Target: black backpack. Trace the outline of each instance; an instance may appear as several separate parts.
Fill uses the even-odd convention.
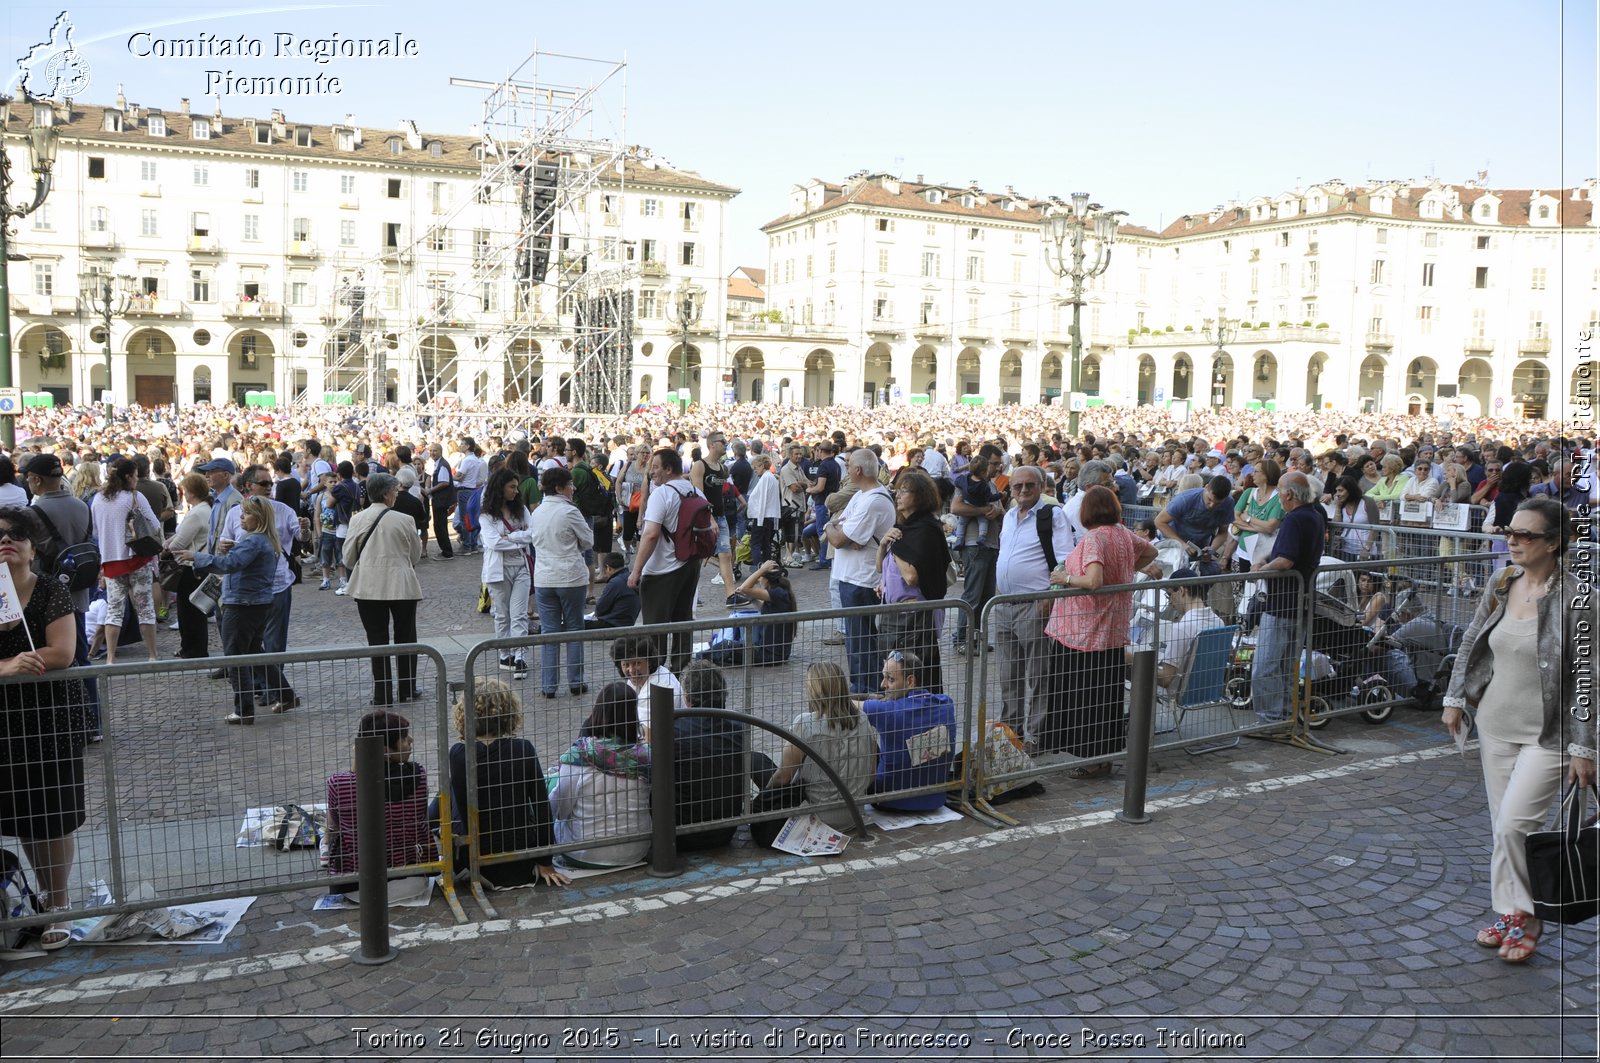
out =
[[[90,591],[98,586],[101,570],[101,555],[96,545],[91,542],[67,544],[48,514],[39,506],[32,507],[51,537],[41,558],[41,565],[46,572],[57,579],[71,592]]]
[[[1053,504],[1040,503],[1035,510],[1035,526],[1047,566],[1047,573],[1054,572],[1058,563],[1053,544],[1053,512],[1060,507]]]
[[[573,469],[575,486],[574,501],[582,514],[592,518],[605,516],[614,511],[615,503],[607,485],[602,485],[600,478],[601,474],[586,462],[578,462]]]

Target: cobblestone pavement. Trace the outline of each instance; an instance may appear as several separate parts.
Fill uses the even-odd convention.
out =
[[[1433,716],[1402,710],[1380,729],[1341,718],[1320,735],[1346,752],[1332,757],[1264,741],[1200,758],[1173,751],[1154,758],[1148,825],[1118,821],[1123,779],[1046,782],[1045,794],[1006,806],[1021,825],[997,831],[971,820],[878,834],[835,858],[809,861],[742,845],[691,861],[675,880],[626,871],[554,891],[542,888],[493,895],[499,918],[455,925],[443,904],[391,911],[398,958],[382,967],[357,965],[355,912],[312,912],[313,891],[262,895],[226,943],[188,948],[81,947],[0,968],[0,1052],[7,1058],[351,1059],[564,1058],[1001,1058],[1594,1059],[1600,982],[1594,927],[1550,928],[1532,964],[1511,968],[1471,941],[1487,914],[1488,825],[1475,753],[1464,760],[1440,738]],[[472,640],[489,625],[471,609],[477,583],[452,576],[473,560],[425,565],[428,636]],[[311,586],[298,592],[294,643],[347,643],[355,607]],[[818,604],[822,574],[797,575],[802,604]]]

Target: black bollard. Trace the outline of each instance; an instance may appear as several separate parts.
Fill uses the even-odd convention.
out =
[[[1125,822],[1142,825],[1151,821],[1145,806],[1154,724],[1155,678],[1156,652],[1152,649],[1143,649],[1132,653],[1130,712],[1127,737],[1126,776],[1123,808],[1118,817]]]
[[[384,784],[385,744],[380,736],[373,735],[355,739],[355,762],[357,793],[357,832],[359,840],[358,868],[360,951],[354,958],[357,964],[374,965],[386,963],[398,955],[389,942],[388,904]]]
[[[672,689],[652,684],[650,688],[651,698],[651,719],[650,730],[652,798],[652,843],[649,873],[654,877],[676,877],[682,873],[676,847],[674,695]]]

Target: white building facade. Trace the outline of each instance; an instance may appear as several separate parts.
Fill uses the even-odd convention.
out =
[[[1348,186],[1337,182],[1181,218],[1160,233],[1123,225],[1107,273],[1091,282],[1082,313],[1084,390],[1092,402],[1455,413],[1461,416],[1560,417],[1588,408],[1596,366],[1579,348],[1579,332],[1600,320],[1600,270],[1596,270],[1596,182],[1565,190],[1494,190],[1436,182]],[[785,393],[794,402],[1034,402],[1058,397],[1070,375],[1070,306],[1061,302],[1065,287],[1045,266],[1040,225],[1045,202],[862,173],[841,185],[815,181],[794,188],[789,214],[769,224],[768,308],[781,313],[785,336],[737,338],[746,360],[768,364],[804,384]],[[1205,323],[1218,318],[1237,323],[1220,349]]]
[[[278,111],[255,119],[190,114],[185,100],[172,113],[119,100],[111,106],[14,102],[5,115],[3,143],[17,175],[28,175],[27,128],[50,120],[61,132],[52,190],[43,209],[17,223],[13,250],[28,257],[11,264],[13,380],[27,392],[50,394],[57,403],[96,401],[108,386],[105,345],[111,347],[109,387],[115,403],[153,405],[244,399],[249,392],[271,392],[279,402],[336,400],[361,386],[377,401],[423,402],[448,390],[464,402],[561,401],[574,368],[572,305],[561,286],[586,269],[624,277],[635,306],[631,395],[660,401],[680,384],[682,332],[665,317],[669,290],[691,283],[702,293],[704,326],[690,332],[689,383],[703,402],[719,399],[722,356],[716,342],[726,297],[726,206],[738,191],[665,164],[636,148],[555,220],[547,281],[522,298],[509,271],[486,267],[482,255],[503,216],[480,183],[479,141],[473,137],[429,135],[407,122],[390,131],[299,123]],[[355,366],[345,350],[352,286],[364,290],[362,327],[385,354]],[[115,298],[107,335],[99,281],[79,281],[85,271],[122,278],[134,294]]]

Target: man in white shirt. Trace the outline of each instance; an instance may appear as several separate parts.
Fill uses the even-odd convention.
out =
[[[1224,622],[1207,604],[1210,584],[1173,587],[1168,593],[1178,620],[1160,626],[1161,642],[1156,675],[1158,708],[1171,711],[1175,708],[1193,664],[1192,653],[1196,638],[1201,632],[1223,626]],[[1193,568],[1183,567],[1174,572],[1171,578],[1175,580],[1199,578],[1199,574]]]
[[[1067,553],[1074,549],[1079,541],[1088,534],[1079,519],[1084,494],[1089,487],[1098,485],[1110,487],[1111,467],[1107,462],[1096,459],[1084,463],[1081,467],[1078,479],[1078,490],[1063,504],[1069,532]],[[1067,554],[1061,554],[1062,560]]]
[[[677,528],[683,497],[699,494],[685,476],[681,457],[675,449],[663,448],[652,455],[648,472],[655,489],[648,493],[642,518],[641,536],[627,584],[640,592],[642,621],[645,625],[692,620],[696,584],[701,566],[698,562],[679,560],[675,553],[672,532]],[[673,672],[681,672],[690,659],[693,638],[686,631],[672,635],[668,665]]]
[[[833,575],[839,582],[842,608],[879,604],[878,591],[882,579],[875,560],[879,541],[895,524],[895,507],[889,492],[878,482],[879,460],[871,450],[861,446],[852,451],[845,471],[857,488],[840,515],[827,523],[823,532],[835,552]],[[851,693],[868,695],[875,690],[882,666],[873,616],[845,617],[845,637]]]
[[[1012,471],[1008,487],[1014,503],[1001,520],[999,553],[996,565],[996,595],[1041,593],[1049,589],[1049,576],[1053,566],[1065,560],[1071,549],[1068,522],[1063,507],[1043,505],[1044,474],[1037,466],[1020,465]],[[1000,668],[1003,709],[1001,719],[1021,737],[1035,733],[1042,710],[1038,692],[1038,679],[1045,667],[1048,647],[1044,630],[1049,600],[994,604],[988,623]],[[1038,522],[1047,509],[1050,532],[1048,537],[1053,558],[1047,555]]]

